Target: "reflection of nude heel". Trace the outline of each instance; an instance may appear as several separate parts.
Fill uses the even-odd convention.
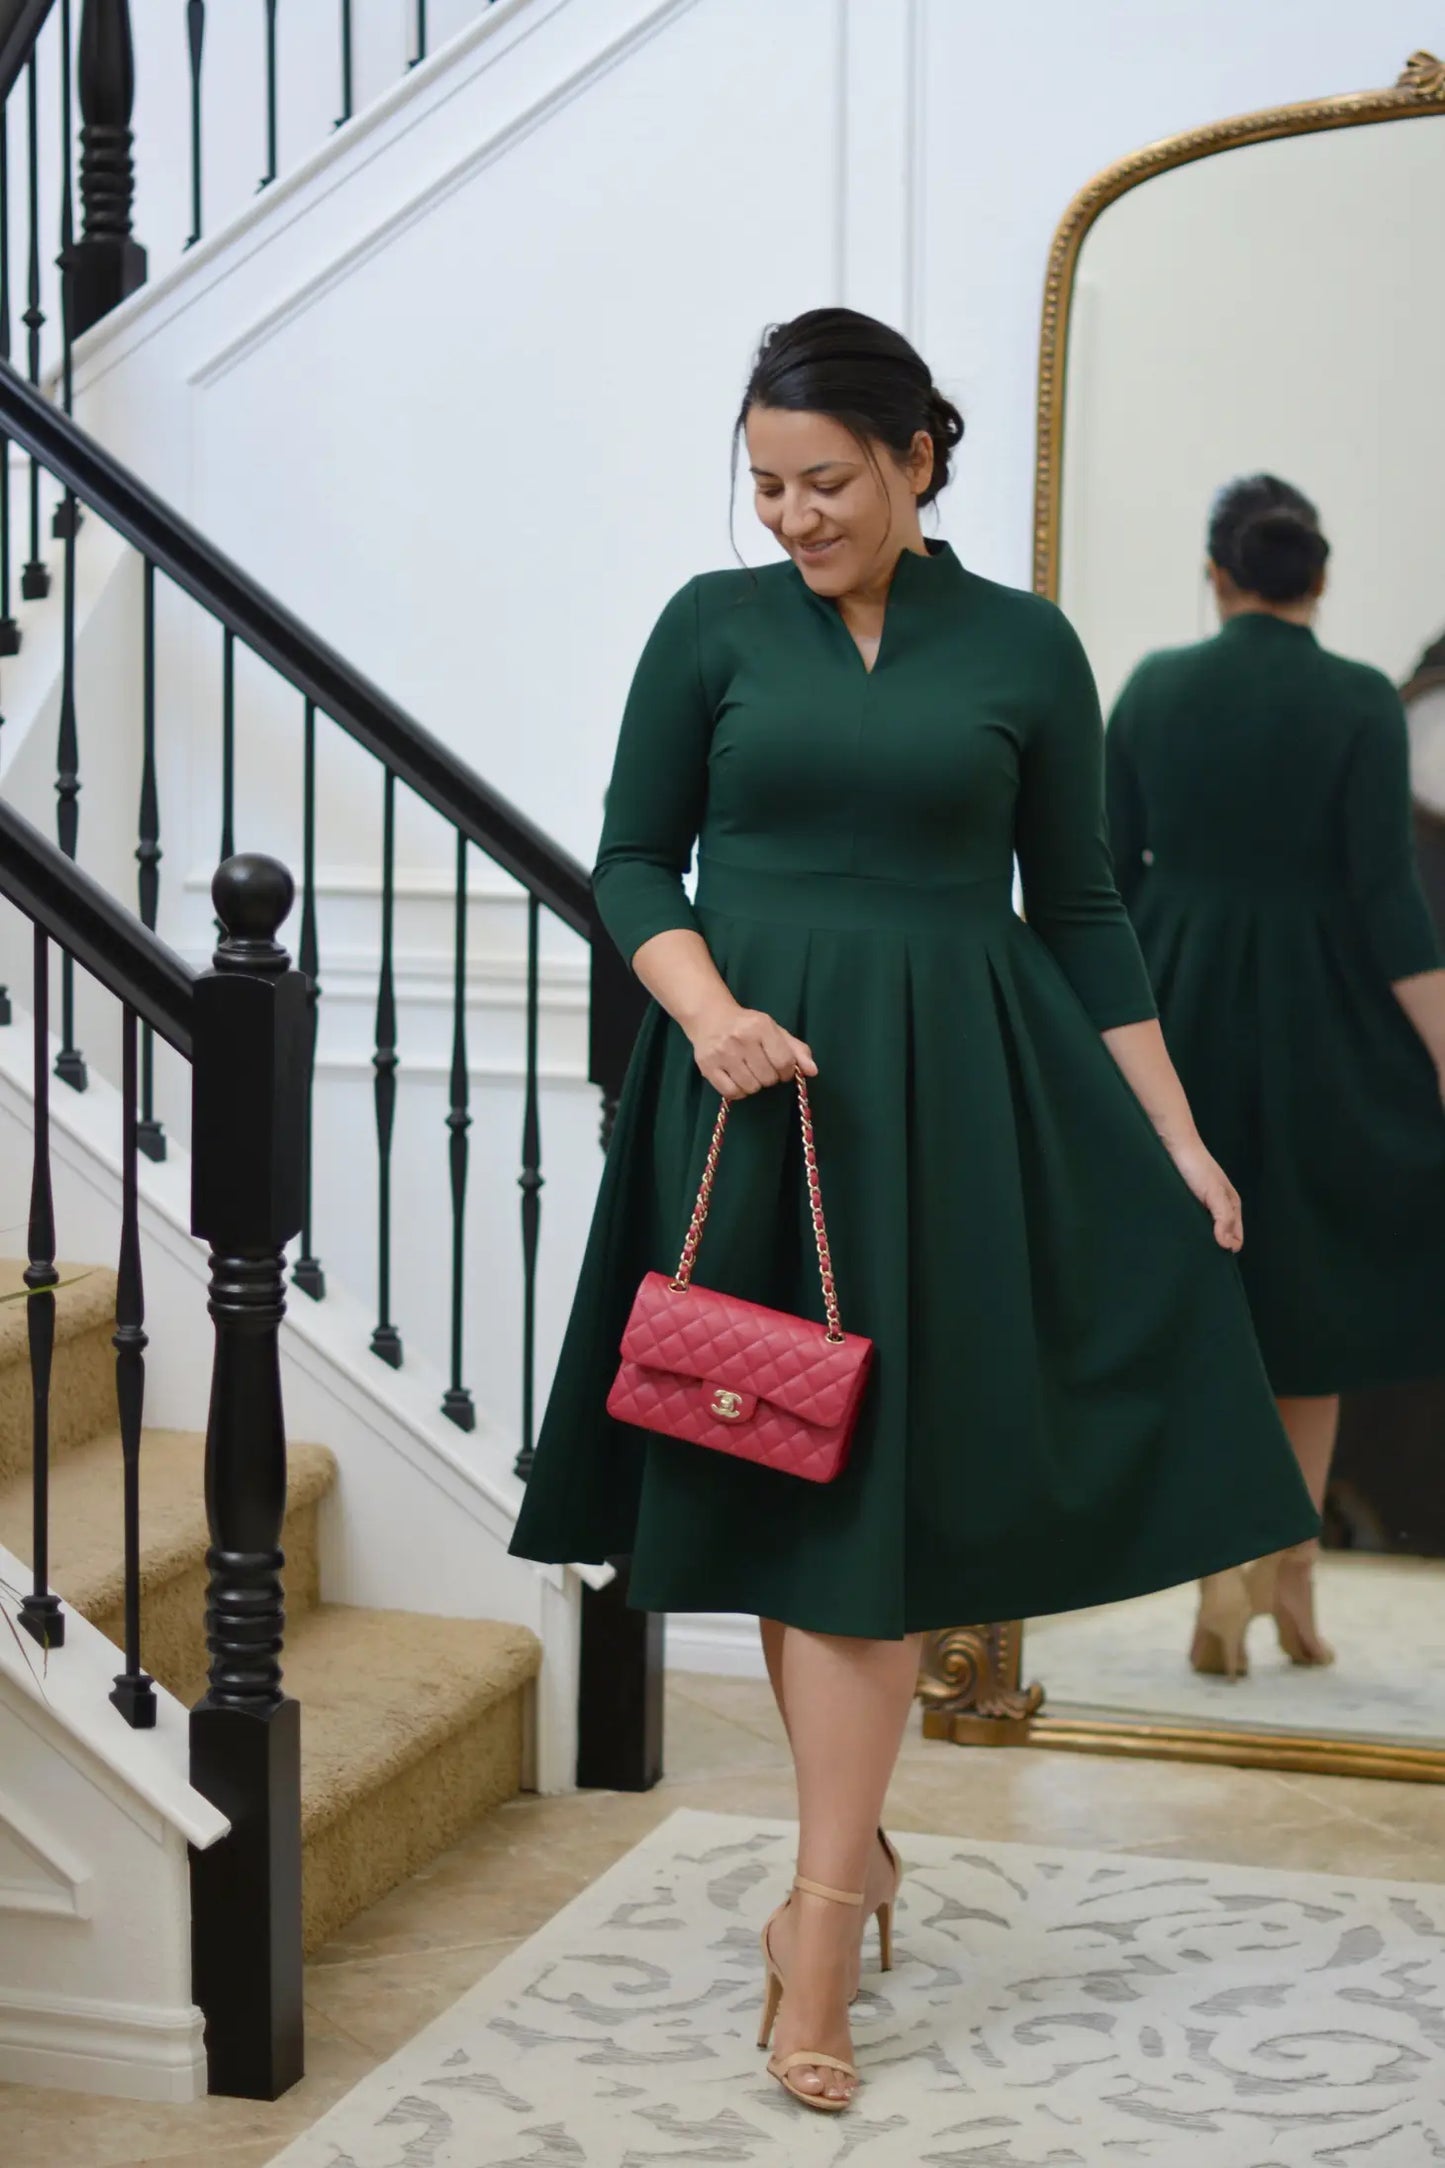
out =
[[[1313,1565],[1317,1547],[1313,1541],[1277,1555],[1272,1607],[1281,1648],[1294,1666],[1326,1667],[1335,1661],[1334,1651],[1318,1631],[1314,1616]]]
[[[1205,1577],[1200,1583],[1200,1604],[1190,1656],[1191,1667],[1198,1673],[1235,1680],[1248,1674],[1245,1637],[1253,1610],[1244,1570],[1237,1568]]]
[[[837,2071],[857,2084],[860,2075],[850,2063],[820,2051],[797,2050],[783,2057],[771,2056],[766,2068],[791,2096],[805,2106],[821,2112],[840,2112],[851,2104],[848,2099],[836,2099],[806,2091],[792,2082],[792,2072],[802,2068]],[[758,2042],[760,2048],[768,2047],[786,1984],[771,1951],[770,1930],[790,1899],[774,1913],[762,1931],[761,1942],[766,1974],[765,1999]],[[794,1881],[794,1890],[842,1904],[862,1907],[865,1895],[833,1889],[799,1876]],[[891,1902],[879,1912],[881,1933],[883,1910],[889,1912],[889,1932],[891,1938]]]

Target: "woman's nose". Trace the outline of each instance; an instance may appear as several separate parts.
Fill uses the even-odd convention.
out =
[[[806,504],[789,504],[785,502],[781,525],[782,534],[789,539],[803,539],[816,523],[817,517],[816,508]]]

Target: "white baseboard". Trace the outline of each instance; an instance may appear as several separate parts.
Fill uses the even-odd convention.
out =
[[[669,1615],[666,1630],[667,1663],[670,1670],[728,1676],[766,1678],[756,1619],[750,1615],[686,1613]]]
[[[0,2081],[146,2101],[181,2103],[204,2097],[207,2087],[202,2015],[194,2006],[170,2009],[97,2002],[79,1998],[21,1999],[0,1992]]]

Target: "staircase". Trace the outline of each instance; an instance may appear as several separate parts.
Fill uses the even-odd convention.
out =
[[[518,1793],[523,1773],[525,1697],[542,1657],[535,1635],[511,1625],[379,1611],[320,1602],[319,1515],[338,1482],[335,1457],[323,1446],[291,1441],[285,1531],[288,1689],[302,1704],[303,1921],[306,1952],[453,1843],[488,1810]],[[52,1578],[71,1606],[119,1646],[124,1644],[124,1560],[120,1543],[122,1454],[115,1423],[115,1276],[107,1270],[62,1267],[51,1400]],[[189,1707],[205,1693],[208,1661],[203,1629],[209,1539],[202,1485],[205,1440],[197,1433],[148,1430],[144,1435],[140,1567],[143,1664],[155,1680]],[[0,1544],[29,1560],[31,1387],[23,1304],[0,1306]],[[0,1261],[0,1298],[21,1287],[22,1263]]]

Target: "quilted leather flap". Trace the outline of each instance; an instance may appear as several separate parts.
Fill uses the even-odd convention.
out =
[[[643,1280],[623,1337],[622,1354],[626,1360],[767,1400],[800,1420],[830,1427],[843,1421],[872,1346],[863,1336],[847,1335],[839,1346],[829,1342],[823,1325],[710,1290],[673,1291],[666,1276],[653,1272]]]

